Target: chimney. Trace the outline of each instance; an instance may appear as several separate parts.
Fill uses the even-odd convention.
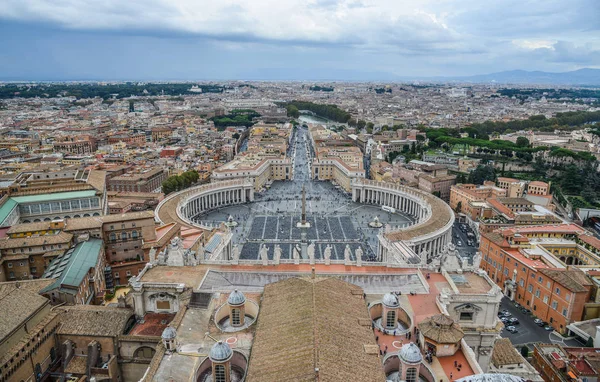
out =
[[[311,278],[314,279],[315,279],[315,267],[312,267],[311,272]]]

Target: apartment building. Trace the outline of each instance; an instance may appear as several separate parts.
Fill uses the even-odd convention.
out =
[[[59,344],[56,333],[60,325],[59,315],[53,310],[49,300],[38,293],[54,280],[32,280],[0,283],[0,312],[2,312],[2,329],[0,337],[0,381],[37,381],[39,375],[44,375],[59,359]]]
[[[74,136],[70,136],[62,137],[60,139],[53,143],[53,151],[59,153],[66,153],[79,155],[88,154],[93,154],[97,149],[97,143],[96,139],[92,136],[88,135],[78,135]]]
[[[142,193],[160,192],[163,183],[168,177],[167,171],[159,167],[152,167],[139,169],[116,176],[108,180],[108,191],[122,191]]]
[[[7,227],[18,223],[41,222],[74,217],[97,216],[104,215],[107,210],[105,172],[97,170],[74,170],[69,169],[55,172],[21,173],[8,188],[8,195],[0,200],[0,227]]]
[[[495,186],[493,182],[486,182],[480,186],[472,184],[462,184],[452,185],[450,191],[450,199],[449,203],[452,209],[456,211],[464,214],[469,217],[472,217],[474,211],[478,211],[477,207],[480,207],[476,202],[481,202],[491,198],[505,197],[507,194],[507,190]]]
[[[565,333],[570,322],[579,321],[585,316],[586,305],[592,297],[592,283],[584,272],[573,265],[600,265],[600,258],[596,255],[577,244],[576,239],[578,235],[584,235],[584,230],[580,227],[570,224],[502,229],[495,232],[482,234],[480,245],[482,260],[480,266],[499,287],[503,289],[505,296],[531,310],[535,316],[551,324],[558,332]]]

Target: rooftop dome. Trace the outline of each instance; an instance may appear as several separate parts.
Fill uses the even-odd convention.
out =
[[[392,308],[396,308],[399,306],[399,302],[397,296],[391,293],[387,293],[383,296],[382,303],[386,306]]]
[[[398,355],[401,360],[407,363],[412,363],[410,364],[418,363],[422,361],[422,357],[421,353],[419,349],[413,342],[403,345],[399,351]]]
[[[244,304],[246,300],[244,294],[236,289],[229,295],[227,302],[229,305],[233,305],[235,306]]]
[[[171,340],[175,338],[176,338],[176,329],[170,326],[168,326],[163,330],[162,335],[162,339],[167,340]]]
[[[223,362],[228,360],[232,357],[233,353],[231,349],[228,344],[222,341],[218,341],[218,342],[214,344],[209,353],[209,357],[212,362]]]

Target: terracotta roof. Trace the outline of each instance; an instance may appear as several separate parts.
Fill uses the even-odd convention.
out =
[[[552,269],[539,269],[540,272],[566,288],[573,292],[586,292],[589,288],[584,287],[592,285],[583,272],[579,270],[575,269],[564,270]]]
[[[423,334],[423,336],[440,344],[457,344],[464,337],[464,333],[457,323],[454,322],[450,317],[443,314],[439,314],[425,320],[418,324],[419,331]]]
[[[594,236],[589,234],[579,235],[578,239],[590,245],[599,250],[600,250],[600,240]]]
[[[361,288],[334,278],[292,278],[265,286],[246,382],[264,382],[288,380],[301,382],[318,380],[322,382],[337,381],[355,382],[384,381],[385,377],[378,353],[367,352],[376,342],[370,325],[361,325],[361,321],[370,323],[369,317]],[[316,368],[320,369],[317,377]]]
[[[87,183],[92,186],[92,187],[98,191],[103,192],[105,191],[106,179],[106,171],[98,170],[93,170],[89,172]]]
[[[22,223],[11,226],[7,233],[8,234],[20,233],[40,231],[49,230],[51,222],[47,221],[41,221],[43,222],[26,223]]]
[[[484,233],[481,235],[495,244],[501,246],[508,245],[508,244],[505,239],[501,234],[494,232],[490,232],[492,233]]]
[[[129,318],[133,316],[133,310],[129,308],[119,308],[98,306],[86,305],[77,305],[70,307],[64,307],[61,318],[62,325],[58,331],[58,334],[69,335],[81,335],[107,337],[115,337],[124,333],[125,328]]]
[[[3,240],[0,240],[0,248],[4,249],[18,248],[45,245],[49,245],[66,243],[70,243],[72,239],[73,235],[69,233],[63,232],[53,235],[45,235],[33,237],[13,238],[7,238]]]
[[[503,338],[496,340],[494,346],[492,356],[492,363],[497,367],[524,363],[524,359],[517,351],[511,342],[508,338]]]
[[[33,293],[38,293],[49,285],[50,285],[56,280],[52,278],[44,278],[46,279],[41,279],[18,281],[4,282],[0,282],[0,299],[13,291],[18,288],[27,290]]]
[[[2,319],[0,319],[0,342],[4,340],[10,333],[28,320],[30,316],[47,304],[49,304],[49,300],[41,296],[37,293],[24,288],[16,288],[0,297],[0,312],[2,312]]]

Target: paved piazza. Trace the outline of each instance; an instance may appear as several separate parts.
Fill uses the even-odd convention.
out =
[[[259,260],[259,248],[263,242],[269,249],[269,259],[273,258],[275,244],[279,244],[282,250],[282,259],[291,259],[293,245],[300,243],[301,230],[295,226],[301,220],[302,198],[302,186],[306,191],[306,208],[307,220],[311,226],[307,231],[307,239],[315,244],[315,258],[323,259],[323,252],[328,244],[332,245],[331,260],[343,260],[345,247],[349,245],[352,251],[351,260],[355,260],[355,250],[360,246],[363,251],[363,260],[368,261],[376,260],[377,246],[377,235],[380,229],[369,228],[368,224],[377,216],[382,223],[397,227],[413,224],[413,219],[407,215],[383,211],[380,207],[365,205],[351,201],[351,196],[327,181],[314,181],[310,180],[308,136],[306,129],[298,128],[291,145],[290,155],[294,158],[294,178],[290,181],[276,181],[267,190],[255,194],[255,202],[221,208],[194,217],[193,220],[205,224],[215,224],[223,222],[231,215],[238,224],[233,230],[233,243],[241,248],[240,259]]]

